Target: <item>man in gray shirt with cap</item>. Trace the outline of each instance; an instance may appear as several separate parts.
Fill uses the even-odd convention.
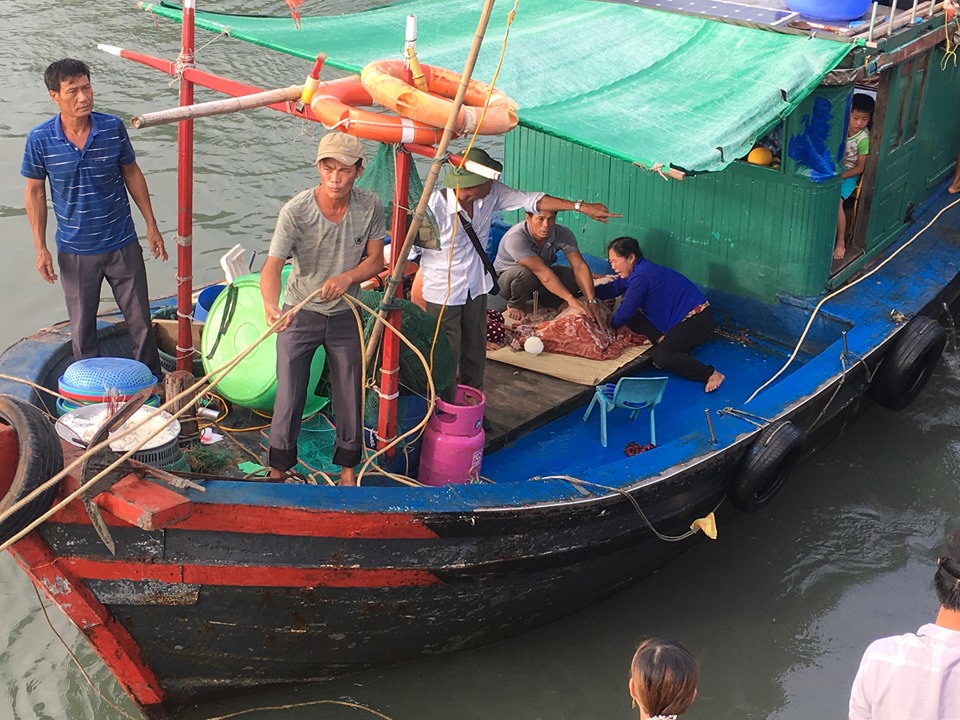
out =
[[[355,467],[362,458],[361,372],[363,345],[355,317],[343,295],[359,297],[359,284],[380,272],[384,265],[385,218],[382,203],[374,193],[353,186],[363,171],[365,156],[359,139],[345,133],[335,131],[321,138],[316,158],[321,184],[294,197],[281,210],[261,276],[261,288],[267,325],[271,325],[293,306],[311,297],[306,305],[277,328],[277,391],[269,441],[270,478],[283,479],[297,462],[297,445],[314,352],[322,344],[329,364],[333,406],[336,417],[336,437],[333,463],[341,466],[340,485],[356,485]],[[284,308],[279,307],[281,272],[287,258],[293,256],[293,269],[287,281]]]

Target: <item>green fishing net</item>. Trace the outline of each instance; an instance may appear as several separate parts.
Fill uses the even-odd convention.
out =
[[[430,362],[430,350],[436,333],[437,337],[433,352],[432,377],[437,395],[453,384],[455,377],[455,367],[450,346],[444,331],[436,332],[437,319],[429,315],[411,302],[406,300],[397,300],[401,313],[401,333],[417,347],[425,358]],[[411,349],[401,342],[400,349],[400,370],[399,379],[402,391],[426,396],[427,390],[426,373],[422,364]],[[379,307],[383,294],[379,291],[363,291],[361,299],[367,306],[375,309]],[[369,338],[375,321],[374,317],[368,314],[365,318],[365,338]]]
[[[363,173],[357,181],[355,185],[376,193],[383,203],[385,214],[385,227],[391,228],[394,203],[394,190],[396,174],[396,167],[394,146],[379,144],[373,158],[367,165]],[[415,164],[411,163],[407,192],[409,197],[406,206],[408,217],[411,217],[423,193],[423,185]],[[437,238],[439,234],[436,221],[428,210],[415,244],[423,247],[438,248]],[[399,247],[404,237],[396,239],[396,247]]]

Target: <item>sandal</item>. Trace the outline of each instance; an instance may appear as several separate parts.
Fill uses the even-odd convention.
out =
[[[651,444],[643,445],[642,446],[635,442],[631,441],[625,446],[624,451],[626,455],[631,457],[655,448],[655,446]]]

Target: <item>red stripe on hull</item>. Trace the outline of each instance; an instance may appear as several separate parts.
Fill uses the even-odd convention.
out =
[[[437,585],[442,583],[435,575],[423,570],[382,568],[369,569],[324,567],[320,568],[302,568],[263,566],[221,566],[187,565],[85,559],[81,558],[61,558],[59,562],[83,579],[96,580],[155,580],[160,582],[226,586],[261,587],[307,587],[372,588]]]
[[[143,706],[155,706],[164,702],[165,695],[157,678],[143,660],[137,643],[85,586],[64,560],[55,556],[46,543],[37,533],[32,533],[12,546],[10,553],[32,580],[87,638],[95,651],[130,696]]]
[[[394,539],[432,539],[438,535],[413,514],[395,513],[357,513],[241,505],[214,505],[195,502],[192,507],[192,515],[178,523],[170,524],[171,529],[223,532],[258,535],[265,534],[307,537]],[[52,521],[67,524],[91,524],[81,502],[75,501],[54,516]],[[130,526],[104,511],[104,518],[109,526]]]
[[[397,513],[360,513],[237,505],[211,505],[194,503],[192,516],[176,526],[177,529],[204,530],[258,534],[267,534],[312,537],[395,539],[428,539],[437,537],[436,533],[413,514]]]

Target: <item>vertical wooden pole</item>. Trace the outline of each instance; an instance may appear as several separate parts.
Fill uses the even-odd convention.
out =
[[[165,397],[171,399],[171,403],[167,409],[172,414],[177,413],[195,399],[195,393],[189,395],[183,394],[196,382],[193,373],[189,371],[177,370],[167,374],[164,380]],[[181,443],[196,440],[200,433],[198,424],[196,407],[191,411],[179,417],[181,430],[179,436]]]
[[[177,277],[178,332],[177,353],[177,370],[191,370],[194,352],[191,323],[192,319],[192,216],[193,190],[193,120],[182,120],[178,126],[178,162]],[[183,69],[194,67],[195,27],[195,0],[184,0],[182,8],[182,24],[181,49],[177,70],[180,76],[179,101],[181,106],[193,105],[194,100],[194,85],[184,76]]]
[[[454,135],[454,128],[483,40],[486,29],[496,0],[485,0],[474,38],[461,77],[460,84],[453,100],[451,110],[424,184],[423,193],[414,212],[402,246],[398,252],[394,239],[391,257],[397,256],[397,263],[391,275],[394,282],[399,282],[401,273],[421,224],[425,217],[428,201],[439,175],[440,168],[445,164],[444,156],[450,141]],[[381,339],[382,327],[379,322],[374,325],[366,350],[367,361],[371,362]]]

